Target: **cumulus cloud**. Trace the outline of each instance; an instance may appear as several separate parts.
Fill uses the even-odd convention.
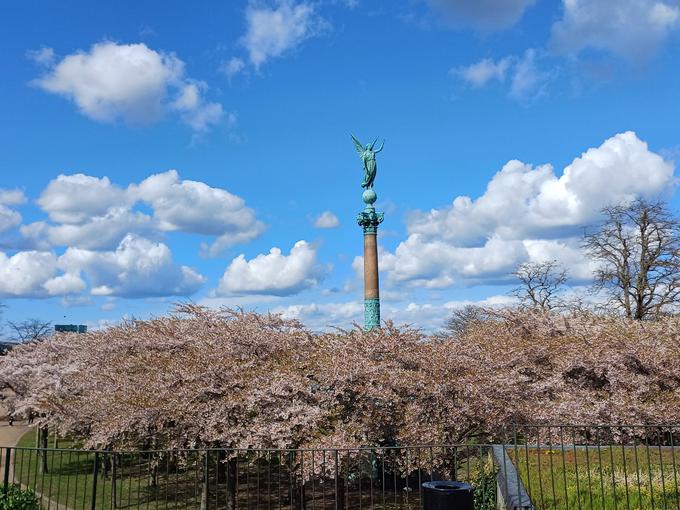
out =
[[[296,2],[292,0],[279,0],[273,8],[251,1],[246,9],[246,18],[247,30],[241,41],[248,53],[250,63],[257,69],[271,58],[278,57],[297,47],[307,39],[320,35],[328,29],[329,24],[316,13],[315,6],[309,2]],[[232,60],[232,69],[239,65],[236,61]]]
[[[393,281],[406,282],[432,288],[444,288],[460,282],[493,282],[504,278],[518,263],[528,260],[537,261],[556,258],[564,263],[576,278],[586,278],[591,269],[578,248],[578,239],[584,226],[599,221],[602,206],[629,202],[639,197],[653,198],[674,186],[674,165],[652,151],[632,132],[625,132],[612,137],[596,148],[589,149],[565,168],[560,176],[556,175],[551,165],[532,166],[515,160],[509,162],[491,179],[484,194],[475,200],[465,196],[456,197],[449,207],[411,214],[407,222],[408,238],[397,246],[396,251],[381,256],[381,264]]]
[[[142,297],[175,295],[184,296],[192,294],[205,282],[205,278],[193,269],[186,266],[174,264],[170,250],[166,245],[133,235],[127,235],[121,242],[115,251],[101,252],[69,247],[58,262],[70,275],[77,275],[82,272],[87,278],[91,286],[91,294],[103,296]]]
[[[37,201],[53,223],[41,221],[22,226],[20,231],[36,248],[47,249],[53,246],[67,246],[88,249],[114,249],[128,233],[133,233],[148,237],[166,232],[177,231],[214,236],[216,241],[203,247],[204,254],[215,256],[228,246],[252,240],[264,231],[264,225],[246,205],[243,199],[223,189],[212,187],[202,182],[181,179],[176,169],[149,176],[139,183],[133,183],[124,188],[114,184],[106,177],[100,178],[81,174],[61,175],[49,183]],[[151,214],[136,210],[138,206],[150,207]]]
[[[46,212],[52,221],[66,223],[81,223],[93,216],[99,216],[105,214],[110,208],[128,205],[124,190],[112,184],[108,177],[99,178],[78,173],[70,175],[59,175],[56,179],[52,180],[41,194],[37,201],[38,205]]]
[[[240,294],[291,295],[318,284],[328,272],[328,268],[317,263],[315,247],[302,240],[295,243],[288,255],[283,254],[281,250],[276,247],[272,248],[268,254],[260,254],[248,261],[243,254],[233,259],[220,280],[217,290],[217,295]]]
[[[6,297],[38,297],[47,295],[45,284],[53,278],[57,271],[57,258],[53,252],[25,251],[8,256],[0,251],[0,295]]]
[[[325,211],[316,218],[314,225],[317,228],[322,228],[326,229],[331,228],[335,228],[339,226],[340,222],[336,215],[330,211]]]
[[[22,217],[20,213],[8,206],[18,205],[25,202],[26,198],[23,192],[19,190],[0,189],[0,233],[1,233],[18,226],[22,222]]]
[[[85,116],[101,122],[112,122],[120,119],[133,123],[148,124],[158,121],[167,111],[178,110],[185,121],[195,130],[202,131],[219,122],[223,114],[221,104],[206,102],[202,95],[205,85],[188,78],[185,73],[185,64],[176,55],[156,51],[143,44],[119,44],[112,42],[102,42],[92,46],[89,51],[81,51],[68,55],[58,62],[50,64],[45,74],[32,83],[46,91],[66,97],[73,101]]]
[[[510,27],[520,20],[526,9],[534,4],[536,0],[427,0],[431,8],[438,14],[443,16],[446,21],[456,26],[470,26],[482,29],[500,29]]]
[[[598,1],[580,0],[563,0],[563,17],[552,26],[550,45],[557,53],[568,55],[577,55],[584,50],[591,49],[609,52],[636,62],[645,61],[655,54],[668,37],[670,33],[678,27],[680,15],[680,9],[675,2],[652,0],[602,0]]]
[[[89,282],[91,295],[130,297],[142,297],[175,295],[184,296],[192,294],[205,282],[205,278],[190,267],[174,264],[170,250],[166,245],[133,235],[127,235],[114,251],[96,251],[69,247],[61,257],[50,251],[20,251],[10,257],[0,251],[0,296],[6,297],[43,298],[54,296],[67,296],[69,300],[77,299],[72,297],[86,290]]]
[[[205,103],[202,98],[202,91],[207,88],[204,82],[196,82],[187,84],[182,87],[179,95],[172,104],[172,108],[180,112],[183,120],[194,130],[198,132],[203,132],[220,123],[224,117],[224,113],[222,105],[218,103]]]
[[[223,189],[211,187],[200,181],[180,180],[178,172],[172,170],[150,176],[138,185],[131,185],[128,189],[131,196],[150,205],[154,211],[154,219],[158,228],[163,231],[183,231],[218,237],[212,245],[203,245],[203,253],[208,256],[216,256],[228,247],[249,241],[260,235],[264,230],[264,224],[256,219],[254,211],[246,206],[243,199]]]

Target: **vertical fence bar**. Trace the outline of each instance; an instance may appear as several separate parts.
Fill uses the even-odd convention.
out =
[[[601,441],[601,430],[599,426],[596,429],[597,442],[598,458],[598,464],[600,483],[601,495],[601,499],[603,506],[605,501],[604,482],[604,476],[602,471],[602,467],[603,461],[602,462]]]
[[[626,452],[625,429],[621,433],[622,438],[621,445],[622,460],[624,476],[625,491],[626,499],[626,506],[627,510],[631,510],[630,505],[630,500],[629,493],[627,467]]]
[[[590,459],[590,434],[587,428],[584,432],[585,443],[586,465],[588,485],[588,494],[589,498],[590,508],[593,508],[592,482]]]
[[[519,504],[521,508],[522,505],[522,492],[520,489],[520,458],[518,452],[518,443],[516,423],[515,425],[514,422],[512,426],[513,437],[514,461],[517,467],[516,488],[519,499]],[[481,477],[482,483],[486,484],[485,478]],[[480,456],[480,470],[481,468],[481,454]],[[507,477],[507,471],[506,474]]]
[[[563,430],[563,426],[559,426],[559,434],[560,448],[562,463],[565,502],[566,510],[569,510],[568,483],[567,480],[567,474],[565,454],[564,443]]]
[[[577,505],[579,510],[581,510],[581,493],[579,476],[578,465],[577,439],[576,432],[576,427],[571,427],[572,431],[572,446],[574,457],[574,466],[576,482],[577,494]]]
[[[536,441],[538,450],[537,455],[538,474],[539,484],[539,488],[541,503],[542,508],[545,508],[544,493],[542,478],[542,473],[541,466],[542,462],[541,457],[541,448],[542,448],[540,440],[540,427],[536,427]]]
[[[664,459],[663,460],[662,444],[663,440],[661,436],[662,429],[660,427],[657,431],[657,442],[659,454],[660,471],[661,475],[662,498],[663,506],[664,510],[667,510],[667,500],[665,484]]]
[[[670,426],[670,439],[671,455],[673,467],[674,484],[675,486],[674,490],[676,505],[676,510],[680,510],[680,501],[678,493],[679,489],[678,485],[677,472],[676,462],[675,457],[674,434],[674,429]]]
[[[636,476],[637,485],[638,493],[638,501],[640,505],[642,501],[640,471],[638,455],[637,448],[636,432],[634,428],[633,433],[633,448],[635,464]]]
[[[92,488],[91,503],[91,510],[96,510],[96,505],[97,499],[96,494],[97,488],[97,484],[99,465],[99,452],[95,452],[94,457],[93,475],[93,479],[91,487]]]
[[[5,451],[4,462],[4,471],[3,476],[4,490],[6,494],[9,482],[9,478],[11,458],[11,448],[7,447]]]
[[[648,478],[650,491],[651,509],[654,510],[655,506],[654,496],[653,481],[651,466],[650,450],[648,429],[645,426],[644,430],[645,440],[645,448],[646,452],[647,464]]]

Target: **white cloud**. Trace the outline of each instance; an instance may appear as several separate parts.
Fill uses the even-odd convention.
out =
[[[336,215],[329,211],[325,211],[316,218],[314,225],[317,228],[322,228],[326,229],[331,228],[335,228],[339,226],[340,222]]]
[[[302,240],[295,243],[289,255],[284,255],[279,248],[273,247],[268,254],[261,254],[248,261],[243,254],[233,259],[220,280],[217,291],[217,295],[242,294],[289,295],[317,285],[323,278],[329,269],[316,263],[316,249],[306,241]]]
[[[581,227],[598,221],[602,206],[629,202],[638,197],[652,198],[674,187],[674,165],[649,150],[647,145],[631,131],[609,138],[599,147],[589,149],[565,168],[561,176],[556,176],[551,165],[533,166],[514,160],[507,163],[490,181],[484,194],[476,200],[460,195],[446,208],[413,213],[407,222],[408,237],[395,251],[381,256],[381,265],[391,280],[432,288],[444,288],[460,282],[496,281],[505,276],[521,261],[556,258],[564,263],[576,278],[586,278],[589,269],[578,249],[576,240],[581,234]]]
[[[645,61],[655,54],[667,38],[671,31],[678,27],[680,9],[675,3],[655,0],[563,0],[563,17],[553,25],[550,44],[557,53],[568,55],[577,55],[584,50],[591,49],[609,52],[636,62]]]
[[[544,92],[546,84],[550,78],[550,74],[539,69],[536,62],[537,52],[533,49],[527,49],[522,58],[517,61],[514,67],[509,95],[516,99],[526,99],[532,96],[534,97],[539,96]]]
[[[180,231],[217,236],[217,240],[211,246],[205,245],[202,251],[209,256],[216,256],[227,247],[252,240],[264,231],[264,224],[256,219],[254,212],[246,206],[243,199],[223,189],[211,187],[200,181],[180,180],[177,171],[172,170],[150,176],[138,185],[132,185],[128,188],[131,196],[150,205],[154,211],[154,220],[161,231]]]
[[[28,50],[26,53],[27,58],[33,61],[37,64],[41,66],[51,66],[55,59],[55,53],[53,49],[48,47],[43,47],[38,50]]]
[[[207,88],[203,82],[196,82],[187,84],[182,87],[179,95],[172,104],[172,108],[180,112],[183,119],[192,129],[198,132],[203,132],[220,123],[224,117],[224,113],[222,105],[218,103],[205,103],[202,99],[201,90]]]
[[[45,282],[44,287],[50,295],[63,295],[76,294],[82,292],[86,287],[85,283],[78,274],[71,273],[67,273],[53,278]]]
[[[56,270],[56,258],[53,253],[43,252],[20,252],[10,257],[0,251],[0,294],[4,296],[25,296],[38,295],[44,293],[43,283],[52,276]]]
[[[237,57],[233,57],[221,65],[220,70],[225,73],[228,79],[231,80],[235,76],[244,70],[246,65],[242,59]]]
[[[541,56],[535,49],[529,48],[521,57],[513,56],[507,56],[499,60],[483,59],[473,64],[451,70],[450,73],[461,78],[466,83],[476,88],[480,88],[494,81],[505,82],[508,77],[510,85],[508,94],[513,98],[521,101],[542,95],[551,77],[551,72],[543,71],[539,65],[538,61]]]
[[[33,81],[37,86],[49,92],[64,96],[72,100],[84,115],[101,122],[112,122],[120,119],[133,123],[147,124],[157,121],[169,110],[179,110],[186,122],[195,130],[203,131],[220,120],[223,112],[220,104],[206,103],[196,82],[186,77],[184,63],[174,55],[153,50],[143,44],[119,44],[112,42],[102,42],[92,46],[88,52],[80,51],[65,57],[57,63],[50,66],[45,75]],[[195,95],[190,102],[186,96]]]
[[[278,57],[302,44],[305,40],[319,35],[328,29],[329,23],[316,14],[314,4],[307,2],[296,2],[292,0],[279,0],[274,7],[268,7],[251,1],[246,9],[246,16],[247,30],[241,41],[248,53],[250,62],[257,69],[268,60],[272,58]]]
[[[480,61],[469,66],[459,68],[452,71],[458,75],[467,83],[475,87],[482,87],[492,80],[496,80],[502,82],[505,80],[506,74],[512,62],[512,58],[506,57],[497,61],[487,58]]]
[[[139,212],[134,212],[122,207],[113,207],[101,216],[95,216],[82,223],[52,225],[42,221],[32,223],[21,227],[20,231],[25,238],[31,240],[33,246],[44,248],[56,246],[70,246],[88,249],[114,249],[124,237],[131,232],[148,235],[153,234],[154,226],[151,217]]]
[[[47,295],[45,284],[57,273],[57,258],[53,252],[23,251],[10,256],[0,252],[0,295],[7,297],[38,297]]]
[[[21,224],[22,218],[21,214],[7,206],[23,204],[27,199],[26,198],[22,191],[18,190],[0,189],[0,234]]]
[[[498,295],[475,301],[451,301],[443,303],[418,303],[407,301],[403,301],[392,303],[381,302],[381,320],[392,320],[397,325],[409,324],[422,329],[426,332],[431,333],[441,330],[453,311],[466,305],[476,305],[488,307],[508,306],[515,301],[512,297],[505,295]],[[270,310],[274,313],[280,313],[286,318],[299,320],[308,327],[315,331],[326,330],[338,327],[347,329],[352,328],[354,323],[362,327],[364,319],[363,302],[359,300],[344,302],[318,303],[295,304],[276,307]]]
[[[192,294],[205,282],[205,278],[190,267],[175,265],[168,246],[128,234],[114,251],[94,251],[77,248],[68,248],[60,258],[51,251],[20,251],[10,257],[0,251],[0,296],[42,298],[53,296],[68,296],[66,303],[76,300],[74,296],[84,291],[90,283],[90,293],[94,295],[138,297],[178,295],[184,296]]]
[[[93,216],[98,216],[106,214],[110,208],[129,205],[124,190],[112,184],[108,177],[98,178],[80,173],[71,175],[60,175],[50,182],[37,201],[38,205],[47,213],[52,221],[67,223],[81,223]]]
[[[204,277],[191,268],[177,265],[173,262],[170,250],[165,244],[155,242],[133,235],[127,235],[114,252],[99,252],[69,247],[59,261],[60,266],[65,269],[67,274],[78,275],[82,272],[87,278],[91,286],[91,294],[105,296],[140,297],[178,295],[183,296],[193,294],[205,281]]]
[[[353,323],[363,324],[363,302],[358,300],[341,303],[327,303],[319,304],[315,303],[307,304],[297,304],[277,307],[271,310],[274,313],[280,313],[284,318],[291,319],[297,319],[303,322],[306,326],[316,330],[322,330],[333,326],[338,327],[351,328]]]
[[[133,183],[124,188],[111,183],[107,177],[99,178],[82,174],[62,175],[51,181],[38,199],[38,203],[55,224],[41,221],[22,226],[20,230],[25,238],[31,240],[33,246],[44,249],[54,246],[67,246],[88,249],[114,249],[127,234],[132,233],[151,236],[171,231],[179,231],[217,237],[212,245],[205,244],[203,249],[206,254],[216,256],[226,247],[252,240],[264,231],[264,226],[240,197],[198,181],[182,180],[175,169],[152,175],[138,184]],[[134,209],[140,205],[151,207],[152,215]]]
[[[502,29],[513,25],[520,20],[526,9],[534,4],[536,0],[427,0],[430,6],[448,22],[458,26],[469,25],[473,27],[484,29]]]

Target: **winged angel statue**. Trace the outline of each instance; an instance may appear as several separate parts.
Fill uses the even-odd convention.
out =
[[[377,142],[377,139],[372,143],[364,145],[356,139],[355,135],[351,135],[356,149],[363,162],[364,170],[364,178],[361,184],[361,188],[372,189],[376,174],[377,169],[376,158],[376,154],[382,151],[384,144],[384,139],[379,149],[373,150],[374,147]]]

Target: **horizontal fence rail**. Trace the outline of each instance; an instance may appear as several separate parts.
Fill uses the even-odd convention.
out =
[[[434,480],[455,480],[470,483],[475,489],[475,510],[509,509],[574,510],[680,510],[680,489],[678,483],[680,467],[680,426],[603,426],[525,425],[512,427],[499,434],[485,438],[484,443],[435,446],[281,450],[273,449],[200,449],[115,452],[70,449],[13,447],[0,449],[4,485],[15,483],[35,491],[43,507],[59,510],[135,509],[268,510],[409,510],[422,508],[422,482]]]

